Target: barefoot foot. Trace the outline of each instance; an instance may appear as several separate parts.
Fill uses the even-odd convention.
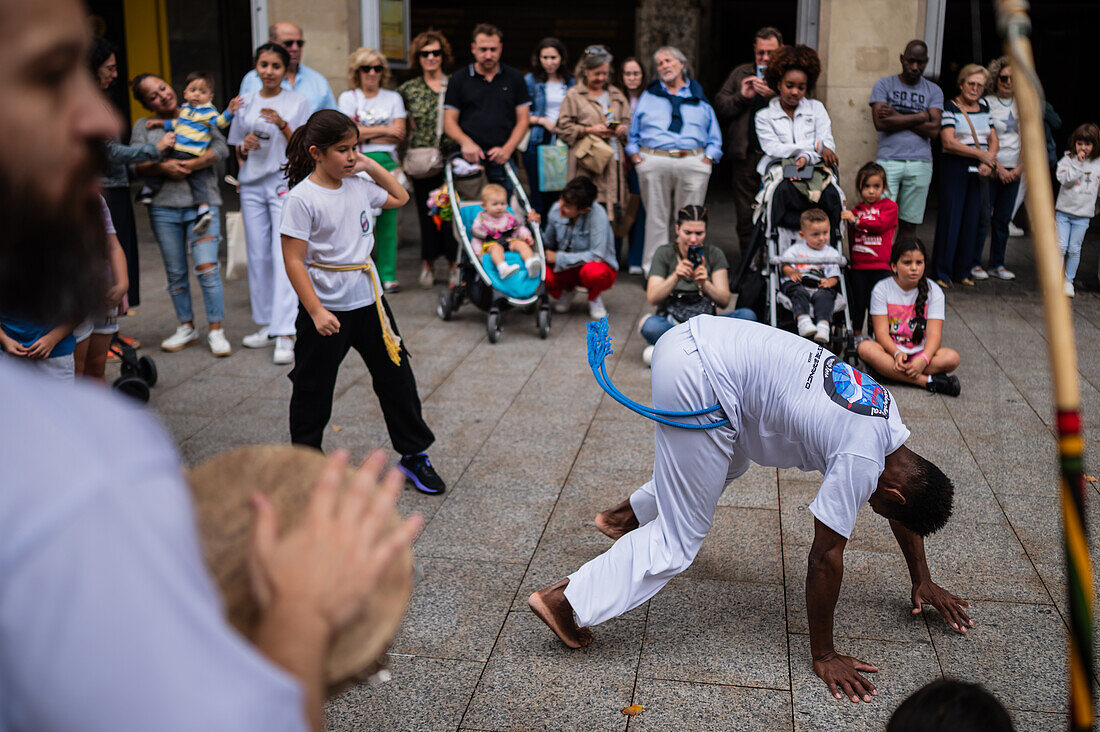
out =
[[[568,583],[568,579],[564,579],[554,585],[535,592],[527,600],[532,611],[570,648],[581,648],[591,643],[593,637],[589,628],[579,628],[575,622],[572,608],[564,594],[564,589]]]
[[[602,512],[595,517],[595,523],[600,532],[615,540],[638,527],[639,523],[628,500],[618,506]]]

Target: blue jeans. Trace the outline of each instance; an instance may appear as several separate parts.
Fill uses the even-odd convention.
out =
[[[179,208],[152,206],[149,210],[150,222],[162,254],[167,278],[167,288],[180,323],[193,322],[193,317],[187,261],[188,249],[191,254],[202,293],[207,322],[222,322],[224,316],[224,302],[218,262],[218,250],[220,239],[220,220],[218,206],[211,206],[210,211],[212,219],[210,226],[203,236],[194,235],[193,228],[197,215],[197,207]],[[204,272],[199,272],[199,266],[212,263],[213,267]]]
[[[637,213],[633,224],[630,229],[629,234],[628,267],[642,267],[645,235],[646,215],[644,206],[639,202]],[[640,188],[637,173],[632,163],[627,163],[627,178],[628,192],[632,194],[640,194]]]
[[[1056,210],[1056,225],[1059,247],[1065,258],[1065,280],[1069,283],[1073,283],[1079,264],[1083,240],[1090,224],[1090,218],[1066,213]]]
[[[666,332],[679,324],[671,315],[665,314],[663,315],[649,315],[643,323],[640,330],[642,336],[649,345],[655,345],[661,336]],[[733,311],[721,315],[721,317],[728,317],[747,320],[756,321],[756,316],[753,310],[749,308],[737,308]]]

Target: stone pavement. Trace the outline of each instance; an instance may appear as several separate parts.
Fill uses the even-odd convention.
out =
[[[415,289],[416,248],[402,248],[398,276],[410,287],[390,299],[411,353],[427,419],[438,439],[429,454],[451,488],[441,498],[405,491],[400,509],[423,513],[427,525],[416,546],[419,579],[408,615],[388,657],[394,679],[378,688],[356,687],[329,704],[331,730],[880,730],[891,712],[910,692],[942,674],[983,682],[1011,709],[1019,730],[1062,730],[1066,703],[1066,607],[1045,340],[1028,243],[1014,239],[1008,264],[1021,275],[1016,283],[991,282],[949,292],[945,343],[961,352],[963,394],[956,400],[901,386],[893,392],[913,436],[909,445],[940,465],[957,484],[955,517],[927,543],[933,579],[973,602],[974,630],[962,638],[935,615],[911,617],[906,566],[885,522],[865,507],[846,553],[846,575],[836,613],[837,648],[881,667],[872,679],[881,692],[871,705],[833,700],[811,669],[804,601],[805,565],[813,527],[808,507],[819,475],[757,467],[727,488],[697,562],[648,603],[596,629],[593,645],[569,651],[526,609],[526,595],[570,572],[611,544],[592,523],[596,512],[619,502],[650,475],[653,453],[651,425],[604,396],[590,375],[585,356],[585,311],[555,316],[549,340],[538,340],[532,315],[508,314],[501,343],[487,343],[483,314],[466,304],[451,323],[434,316],[436,293]],[[215,360],[203,346],[162,354],[154,346],[175,327],[158,254],[141,212],[145,301],[138,316],[123,320],[124,332],[142,339],[162,374],[150,404],[174,435],[188,465],[237,445],[287,441],[288,369],[270,364],[271,351],[238,348],[231,358]],[[325,448],[347,447],[355,455],[389,442],[366,370],[353,354],[343,365]],[[633,325],[645,309],[639,278],[625,277],[604,297],[611,314],[615,353],[607,364],[615,383],[628,395],[647,400],[650,374],[639,358],[643,344]],[[1100,298],[1088,291],[1074,301],[1085,413],[1091,443],[1100,433]],[[235,347],[250,329],[246,283],[227,282],[227,328]],[[730,250],[728,222],[713,221],[711,237]],[[639,702],[645,713],[630,721],[618,710]],[[1095,272],[1094,254],[1081,270]]]

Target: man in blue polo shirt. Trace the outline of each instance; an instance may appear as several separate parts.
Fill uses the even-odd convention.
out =
[[[531,100],[522,73],[500,61],[502,50],[502,31],[489,24],[479,24],[474,28],[471,49],[475,62],[451,75],[445,97],[445,134],[460,144],[463,158],[472,163],[482,162],[489,181],[503,185],[511,194],[512,186],[502,167],[511,157],[528,129]]]
[[[278,22],[269,27],[269,41],[284,46],[287,50],[290,57],[290,65],[282,84],[283,88],[303,94],[309,102],[311,114],[321,109],[337,109],[337,103],[329,84],[323,75],[300,62],[305,41],[301,27],[289,22]],[[254,68],[246,74],[241,83],[239,95],[260,90],[263,84]]]

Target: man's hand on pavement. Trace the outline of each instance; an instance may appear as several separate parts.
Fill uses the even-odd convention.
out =
[[[964,635],[973,624],[964,609],[972,607],[966,601],[934,583],[930,579],[913,586],[911,598],[913,606],[912,614],[921,614],[923,605],[932,605],[953,628]]]
[[[877,672],[878,668],[853,657],[841,655],[833,652],[813,661],[814,671],[828,686],[834,697],[839,699],[845,694],[853,703],[873,701],[871,697],[878,694],[874,685],[858,672]]]

